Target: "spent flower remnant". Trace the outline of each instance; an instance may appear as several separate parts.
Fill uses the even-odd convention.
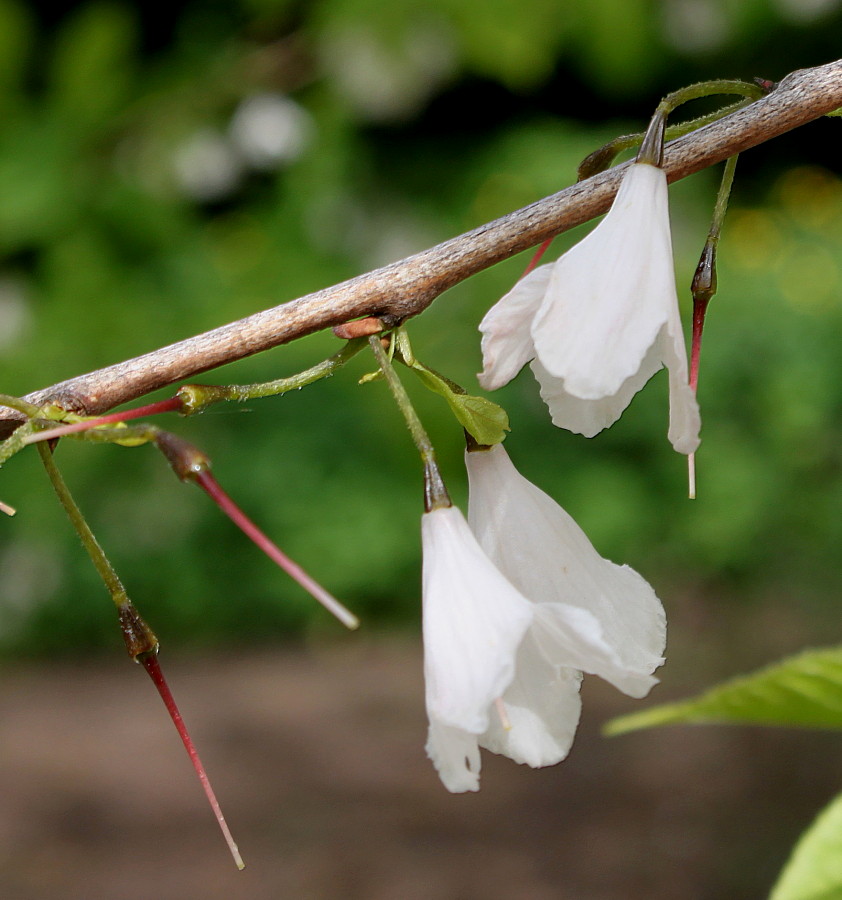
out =
[[[489,391],[507,383],[529,361],[555,425],[591,437],[617,421],[635,394],[662,365],[669,369],[670,399],[669,438],[677,452],[692,453],[699,444],[700,417],[694,393],[689,387],[686,349],[680,321],[672,255],[666,173],[642,151],[628,168],[613,204],[603,221],[585,238],[551,264],[540,266],[528,274],[487,313],[481,324],[484,369],[478,380]]]
[[[517,473],[502,445],[466,454],[470,484],[469,529],[458,509],[438,509],[426,514],[423,521],[425,670],[430,727],[427,751],[447,788],[455,792],[479,789],[480,746],[534,767],[556,764],[567,756],[578,724],[580,710],[579,687],[583,672],[600,675],[628,695],[642,698],[657,681],[651,674],[664,661],[665,619],[663,608],[648,583],[633,570],[601,558],[576,523],[552,499]]]

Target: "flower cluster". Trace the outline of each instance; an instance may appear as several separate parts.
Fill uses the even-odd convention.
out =
[[[427,751],[446,787],[454,793],[479,789],[480,746],[534,767],[557,763],[568,754],[580,715],[579,688],[583,673],[597,674],[631,697],[644,697],[656,681],[652,674],[663,662],[666,629],[663,607],[648,583],[633,570],[602,559],[567,512],[516,471],[501,444],[467,453],[470,494],[468,521],[455,508],[442,504],[423,515],[424,568],[423,585],[426,697],[429,726]],[[487,390],[505,385],[529,361],[555,424],[590,437],[616,422],[635,394],[663,365],[669,370],[670,406],[669,439],[677,451],[692,455],[699,443],[700,415],[690,383],[675,286],[665,172],[659,165],[664,123],[656,113],[637,160],[628,167],[612,207],[600,225],[554,263],[538,267],[526,276],[489,311],[481,323],[484,369],[478,379]]]
[[[421,526],[424,552],[423,597],[426,697],[429,726],[427,751],[446,787],[454,793],[479,789],[479,746],[534,767],[556,764],[568,754],[579,720],[579,687],[583,672],[599,675],[630,696],[643,697],[657,680],[651,674],[664,661],[665,623],[663,608],[648,583],[633,570],[601,558],[576,523],[557,503],[518,473],[500,444],[467,454],[470,491],[468,522],[454,506],[425,512]]]

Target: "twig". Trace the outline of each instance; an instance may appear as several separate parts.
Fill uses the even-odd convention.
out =
[[[473,230],[406,259],[166,347],[29,394],[25,399],[38,406],[51,402],[78,414],[97,415],[149,392],[359,316],[373,315],[397,322],[422,313],[443,291],[500,261],[604,213],[613,199],[625,167],[620,165]],[[842,106],[842,59],[819,67],[797,71],[784,78],[770,94],[721,119],[666,145],[664,167],[671,182],[678,180],[818,118]],[[5,437],[23,421],[19,413],[0,408],[0,438]]]

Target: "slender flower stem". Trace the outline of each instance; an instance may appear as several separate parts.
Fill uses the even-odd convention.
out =
[[[41,411],[39,407],[23,399],[11,395],[0,393],[0,406],[6,407],[17,411],[29,417],[34,417],[40,415]]]
[[[720,236],[733,184],[738,155],[734,155],[726,161],[707,238],[691,284],[691,291],[693,299],[693,317],[689,383],[694,392],[697,390],[702,336],[708,304],[717,291],[716,255]],[[695,453],[688,455],[689,498],[696,499],[696,489]]]
[[[718,95],[736,95],[741,96],[751,101],[759,99],[768,93],[767,89],[756,83],[737,80],[720,79],[702,82],[687,86],[669,94],[659,103],[659,107],[667,116],[680,106],[693,100]]]
[[[16,513],[16,509],[0,500],[0,512],[1,512],[9,516],[14,516]]]
[[[413,440],[424,464],[425,478],[425,507],[428,512],[434,509],[450,507],[452,504],[438,468],[433,445],[416,412],[402,383],[396,373],[379,337],[375,335],[368,338],[371,348],[392,394],[403,415]]]
[[[525,277],[536,267],[551,244],[554,238],[547,238],[537,249],[533,255],[529,263],[521,276],[521,279]]]
[[[263,532],[251,521],[226,493],[208,470],[194,472],[192,478],[214,501],[220,508],[264,553],[284,570],[330,612],[351,630],[359,627],[359,619],[322,587],[300,566],[292,560]]]
[[[631,150],[639,146],[643,139],[645,131],[631,134],[619,136],[596,150],[583,160],[578,169],[577,180],[582,181],[608,169],[622,152]],[[749,105],[753,100],[741,100],[708,114],[668,126],[665,131],[665,141],[671,141],[689,134],[707,125],[715,122]]]
[[[40,416],[41,411],[38,407],[20,398],[5,394],[0,394],[0,407],[12,409],[26,416],[27,420],[13,433],[0,443],[0,466],[15,454],[24,448],[27,436],[36,430],[37,426],[33,418]]]
[[[106,425],[113,424],[157,414],[174,411],[183,411],[183,404],[181,398],[177,396],[168,399],[132,409],[92,418],[40,431],[27,435],[21,442],[26,445],[54,439]]]
[[[24,445],[54,439],[107,425],[172,411],[187,415],[200,413],[214,403],[225,401],[243,401],[278,395],[307,385],[332,374],[365,346],[365,339],[357,339],[348,342],[339,352],[309,369],[290,377],[264,383],[245,385],[183,385],[174,397],[136,408],[54,427],[21,436],[20,443]],[[0,394],[0,405],[5,405]]]
[[[52,451],[47,444],[39,444],[38,449],[44,466],[59,500],[84,546],[117,607],[127,601],[127,595],[120,579],[97,540],[72,496],[54,460]]]
[[[117,574],[96,539],[69,491],[53,458],[52,451],[47,444],[40,443],[38,450],[57,495],[118,609],[121,628],[130,656],[144,666],[163,700],[187,752],[238,868],[243,869],[244,863],[225,820],[206,773],[161,670],[157,657],[158,640],[134,608]]]
[[[161,670],[157,655],[153,652],[139,656],[138,661],[145,668],[161,697],[177,730],[219,825],[238,870],[242,870],[246,867],[231,833],[197,751],[194,745],[175,701]]]
[[[14,455],[24,449],[28,437],[36,432],[38,425],[36,419],[29,419],[7,438],[0,443],[0,466]]]
[[[202,412],[211,404],[222,401],[237,401],[241,402],[278,395],[301,388],[331,375],[362,350],[366,345],[366,338],[357,338],[348,341],[340,351],[310,368],[292,376],[258,384],[221,386],[211,385],[184,385],[176,392],[186,414]]]

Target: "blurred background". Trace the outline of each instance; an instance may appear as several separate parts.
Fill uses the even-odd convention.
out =
[[[707,898],[763,896],[798,833],[840,785],[839,741],[822,734],[683,728],[603,742],[597,732],[607,716],[634,708],[601,685],[587,685],[582,735],[568,763],[537,774],[491,759],[479,797],[449,797],[423,757],[424,721],[418,640],[420,465],[383,384],[357,385],[372,363],[359,357],[336,377],[291,395],[209,412],[168,426],[209,453],[221,483],[277,542],[365,620],[361,635],[348,635],[236,531],[201,493],[179,483],[155,451],[62,442],[56,459],[139,608],[162,639],[174,682],[252,869],[237,880],[152,690],[127,666],[108,598],[54,498],[34,451],[11,459],[0,476],[0,498],[20,511],[0,522],[0,788],[0,870],[14,897],[160,897]],[[772,78],[837,58],[842,30],[840,0],[407,0],[177,2],[161,8],[131,3],[34,3],[0,0],[0,390],[18,395],[190,336],[426,248],[569,185],[583,156],[618,134],[642,129],[661,95],[698,79]],[[743,155],[721,245],[718,294],[708,316],[699,392],[704,424],[697,501],[686,500],[686,465],[666,441],[666,378],[658,375],[611,430],[592,441],[552,428],[529,370],[494,396],[510,412],[512,460],[575,517],[603,555],[642,571],[663,598],[671,623],[669,658],[653,700],[677,698],[806,646],[838,641],[842,404],[842,208],[837,119],[825,119]],[[480,362],[477,323],[525,268],[526,253],[447,291],[410,329],[418,358],[476,393]],[[711,215],[719,172],[709,170],[671,188],[677,278],[689,313],[689,284]],[[339,349],[332,335],[317,335],[208,374],[199,381],[248,383],[294,374]],[[461,432],[441,400],[408,383],[437,447],[452,494],[465,503]],[[581,228],[556,240],[551,258],[586,233]]]

